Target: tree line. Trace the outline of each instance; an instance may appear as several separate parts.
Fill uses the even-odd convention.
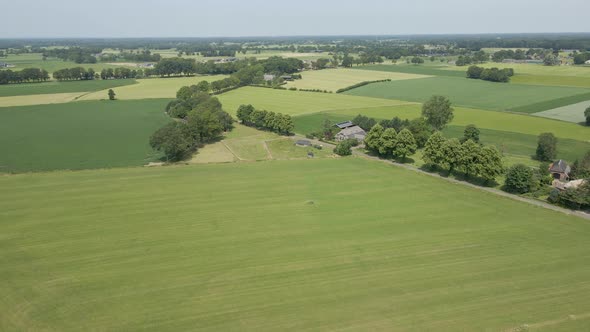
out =
[[[98,54],[102,52],[102,48],[92,47],[70,47],[68,48],[58,48],[44,49],[42,53],[44,57],[55,57],[65,61],[71,61],[80,64],[89,64],[98,62],[94,54]]]
[[[183,159],[203,145],[213,142],[219,138],[223,132],[233,129],[233,120],[229,114],[223,110],[222,105],[218,99],[204,92],[196,91],[194,93],[188,94],[181,93],[177,94],[179,98],[169,104],[166,108],[167,114],[176,119],[156,131],[150,138],[149,144],[153,149],[163,152],[167,161],[175,161]],[[187,107],[185,115],[181,117],[174,113],[170,112],[171,105],[182,104]]]
[[[55,71],[52,75],[54,79],[60,81],[83,80],[92,80],[97,79],[99,75],[91,68],[85,69],[81,67],[75,67],[73,68],[66,68]]]
[[[467,78],[474,79],[479,79],[494,82],[500,82],[507,83],[514,74],[514,69],[510,68],[499,69],[495,67],[493,68],[486,68],[480,67],[473,65],[468,68],[467,73]]]
[[[0,71],[0,85],[9,84],[14,84],[36,82],[44,82],[50,79],[49,73],[46,70],[37,68],[25,68],[21,71],[3,70]]]
[[[294,124],[290,115],[272,112],[264,110],[257,110],[251,105],[240,105],[237,111],[237,118],[242,124],[260,129],[268,130],[283,135],[288,135],[292,133],[294,128]]]

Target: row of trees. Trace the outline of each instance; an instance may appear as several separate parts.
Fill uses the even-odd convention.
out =
[[[471,55],[460,55],[457,59],[455,63],[458,66],[464,66],[476,63],[483,63],[489,60],[489,55],[483,51],[478,51],[476,52],[475,52]]]
[[[157,130],[150,138],[150,144],[153,149],[164,152],[167,161],[174,161],[182,159],[192,152],[196,151],[199,146],[218,140],[222,133],[233,128],[233,120],[229,114],[222,109],[222,105],[217,98],[213,97],[206,93],[202,92],[195,92],[194,94],[188,95],[180,94],[180,98],[170,103],[182,103],[187,106],[186,114],[182,117],[178,117],[169,111],[170,104],[167,107],[167,113],[172,117],[178,119]]]
[[[13,84],[35,82],[43,82],[49,80],[49,73],[45,70],[37,68],[26,68],[20,71],[4,70],[0,70],[0,85],[7,84]]]
[[[480,79],[488,81],[497,82],[502,82],[507,83],[514,74],[514,70],[511,68],[497,69],[499,68],[486,68],[480,67],[473,65],[468,68],[467,73],[467,78],[474,79]]]
[[[46,49],[42,52],[44,57],[55,57],[61,59],[65,61],[72,61],[79,64],[85,64],[96,63],[98,59],[94,56],[102,52],[102,48],[94,47],[69,47],[67,48],[56,48]]]
[[[242,124],[278,133],[284,135],[288,135],[292,133],[294,128],[294,124],[291,117],[289,115],[261,110],[257,110],[251,105],[240,105],[237,111],[237,118]]]
[[[423,153],[423,160],[433,168],[444,169],[451,173],[458,170],[464,173],[468,178],[473,176],[482,178],[487,182],[493,180],[504,172],[501,153],[493,146],[486,146],[479,144],[471,139],[467,139],[463,143],[458,139],[446,139],[440,132],[436,132],[427,140]],[[466,133],[466,136],[470,135]]]
[[[590,52],[584,52],[582,53],[578,53],[574,55],[574,64],[578,65],[585,64],[586,61],[590,60]]]
[[[59,81],[80,80],[92,80],[98,78],[98,74],[92,68],[86,69],[79,67],[75,67],[73,68],[66,68],[58,70],[52,73],[53,78]]]
[[[136,70],[122,67],[118,67],[113,69],[114,68],[103,69],[100,73],[100,78],[104,80],[109,79],[118,79],[135,78],[139,78],[144,77],[145,73],[142,69]]]
[[[403,161],[405,161],[406,157],[414,154],[418,147],[415,139],[412,133],[407,129],[402,129],[399,133],[393,128],[389,128],[385,129],[377,123],[368,133],[364,142],[367,149],[373,153],[386,158],[399,157]]]

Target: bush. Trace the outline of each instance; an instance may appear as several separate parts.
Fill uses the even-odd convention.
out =
[[[506,191],[518,194],[523,194],[531,191],[536,188],[533,177],[533,170],[529,167],[523,164],[517,164],[511,167],[510,167],[506,176],[505,187]]]
[[[338,155],[343,156],[347,156],[352,154],[352,145],[350,140],[346,140],[339,142],[334,149],[333,152]]]

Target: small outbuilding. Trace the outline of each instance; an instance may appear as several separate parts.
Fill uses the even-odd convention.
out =
[[[340,129],[343,129],[355,126],[351,121],[344,121],[346,122],[336,123],[338,124],[334,125]]]
[[[265,74],[263,78],[264,78],[264,80],[268,82],[268,81],[272,81],[274,80],[276,76],[274,75],[269,74]]]
[[[584,62],[586,63],[584,64],[589,64],[590,66],[590,60],[588,60]]]
[[[549,170],[550,173],[553,178],[558,180],[561,181],[567,181],[569,178],[569,174],[571,173],[571,169],[569,165],[563,160],[559,160],[554,162],[550,165]]]
[[[366,136],[366,133],[361,127],[354,125],[353,126],[342,129],[339,133],[336,134],[336,140],[339,141],[343,141],[347,139],[355,139],[360,142],[363,142]]]
[[[298,146],[303,147],[310,147],[312,145],[310,141],[308,140],[299,140],[294,143]]]

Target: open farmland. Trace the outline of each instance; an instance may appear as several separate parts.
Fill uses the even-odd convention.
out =
[[[533,115],[549,118],[576,123],[581,123],[585,122],[584,112],[590,105],[590,100],[583,102],[579,103],[565,106],[541,112],[537,113]]]
[[[241,104],[251,104],[255,107],[269,111],[277,112],[292,115],[297,115],[329,110],[365,108],[406,104],[408,103],[395,100],[350,96],[339,94],[332,94],[283,90],[251,87],[246,87],[228,92],[218,96],[223,105],[225,110],[233,115]]]
[[[535,136],[545,132],[552,132],[558,137],[582,141],[590,141],[590,128],[571,123],[538,117],[532,117],[528,115],[489,111],[468,108],[456,107],[451,125],[464,126],[474,123],[477,127],[501,131],[521,133]],[[421,116],[421,104],[405,104],[404,105],[348,109],[344,109],[308,114],[303,114],[294,118],[296,132],[304,134],[318,130],[327,116],[334,121],[350,120],[356,115],[361,114],[378,119],[390,119],[396,116],[405,119],[413,119]]]
[[[39,68],[47,70],[50,74],[58,70],[66,68],[81,67],[86,69],[91,68],[98,72],[106,68],[113,68],[113,65],[106,63],[100,63],[100,62],[92,64],[89,63],[79,64],[72,61],[65,61],[55,58],[48,58],[44,61],[41,53],[31,53],[27,54],[23,54],[15,55],[11,54],[1,60],[4,62],[10,63],[16,67],[9,69],[14,70],[20,70],[26,68]],[[129,66],[130,69],[136,69],[136,66]]]
[[[0,172],[14,172],[45,171],[61,169],[80,169],[131,166],[140,166],[156,160],[161,157],[159,153],[155,153],[148,145],[148,139],[155,130],[170,120],[163,113],[167,100],[151,100],[147,101],[100,101],[45,105],[0,108],[0,141],[11,144],[0,144]]]
[[[474,330],[509,331],[527,324],[545,326],[549,330],[587,326],[590,312],[590,271],[589,224],[583,220],[419,174],[362,159],[350,158],[154,168],[145,168],[35,174],[0,177],[1,280],[0,289],[0,330],[116,330],[175,331],[191,329],[226,330],[292,330],[323,329],[449,331]]]
[[[119,79],[117,80],[99,80],[77,81],[69,81],[63,82],[53,81],[41,83],[28,83],[22,84],[0,85],[0,97],[17,96],[23,96],[45,94],[71,93],[78,92],[80,93],[98,91],[110,88],[114,88],[134,84],[137,82],[133,79]]]
[[[186,86],[195,85],[204,80],[209,82],[222,79],[228,76],[218,75],[212,76],[175,77],[169,78],[160,78],[138,79],[137,84],[116,89],[117,99],[125,100],[144,99],[174,98],[176,97],[176,93],[181,87]],[[108,90],[103,90],[88,94],[80,98],[80,100],[99,100],[108,98],[107,94]]]
[[[434,77],[422,79],[376,83],[344,92],[349,95],[412,101],[417,102],[423,102],[433,95],[440,95],[447,96],[455,105],[460,106],[501,111],[508,110],[519,111],[519,107],[546,102],[561,98],[582,95],[586,98],[590,93],[590,89],[571,87],[538,86],[514,84],[506,84],[451,77]],[[521,111],[529,113],[547,110],[540,108],[535,110]]]
[[[288,88],[293,87],[300,89],[320,89],[335,92],[339,89],[348,87],[361,82],[381,80],[389,79],[394,80],[403,80],[429,77],[424,75],[388,72],[356,70],[352,69],[329,69],[323,70],[306,71],[301,73],[302,79],[289,82],[284,86]]]

